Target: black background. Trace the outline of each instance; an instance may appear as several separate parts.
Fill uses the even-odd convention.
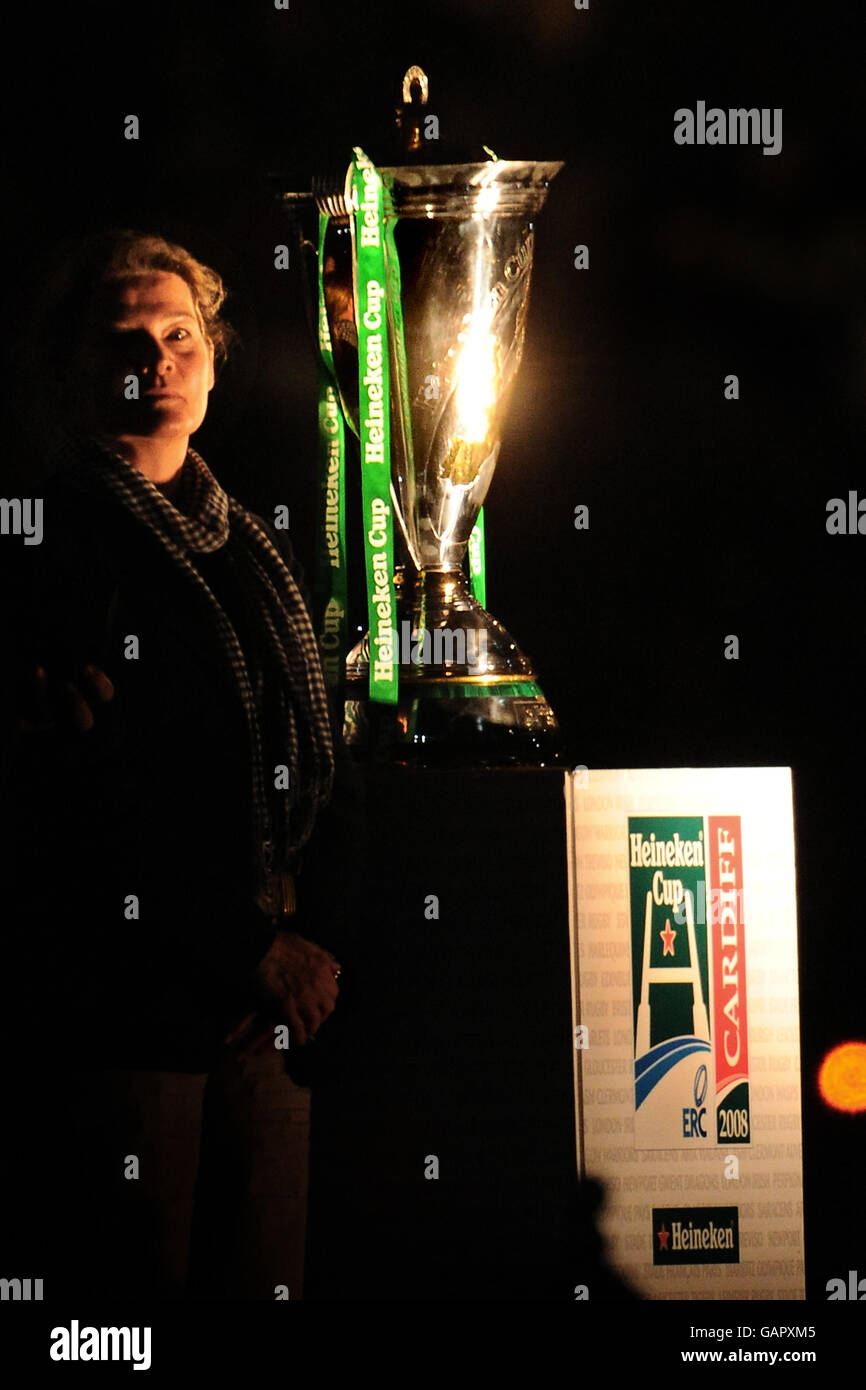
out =
[[[16,408],[21,337],[32,296],[74,235],[114,223],[174,236],[225,274],[233,294],[226,308],[244,343],[217,391],[198,446],[229,491],[259,511],[288,502],[296,547],[312,567],[316,377],[297,268],[274,270],[274,246],[289,239],[265,175],[344,164],[389,118],[407,65],[424,66],[443,135],[509,158],[565,159],[537,225],[536,260],[524,360],[487,509],[489,607],[534,658],[567,737],[570,761],[591,767],[785,765],[795,770],[809,1297],[823,1299],[826,1280],[866,1266],[863,1190],[866,1118],[829,1113],[816,1094],[816,1069],[829,1046],[864,1034],[864,962],[862,655],[865,537],[826,534],[826,501],[865,487],[863,442],[866,330],[862,188],[862,60],[854,5],[627,4],[461,0],[398,6],[294,0],[285,12],[262,0],[232,7],[183,4],[42,6],[5,34],[4,427],[4,495],[33,495],[38,466]],[[681,148],[673,143],[673,111],[697,104],[783,108],[783,152],[772,158],[756,147]],[[573,269],[575,244],[589,245],[590,270]],[[739,375],[740,400],[723,399],[724,376]],[[573,529],[576,504],[590,506],[589,531]],[[124,140],[124,117],[139,116],[140,140]],[[740,637],[739,661],[723,659],[726,635]]]

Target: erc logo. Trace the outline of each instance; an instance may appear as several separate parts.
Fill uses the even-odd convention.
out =
[[[683,1138],[698,1137],[707,1138],[707,1131],[705,1126],[706,1112],[705,1102],[708,1088],[708,1073],[706,1065],[701,1064],[696,1072],[693,1091],[694,1099],[694,1106],[682,1108]]]
[[[653,1265],[671,1265],[717,1263],[739,1263],[738,1209],[734,1207],[686,1207],[656,1209],[652,1210],[653,1252]]]

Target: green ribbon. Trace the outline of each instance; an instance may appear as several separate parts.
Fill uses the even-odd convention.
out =
[[[346,547],[346,455],[344,422],[336,380],[323,286],[324,241],[329,219],[325,213],[319,215],[318,270],[318,446],[319,510],[315,613],[316,631],[324,676],[329,687],[336,691],[342,683],[347,650],[348,590]]]
[[[466,682],[462,682],[458,680],[443,680],[437,689],[437,698],[452,699],[517,698],[535,699],[543,696],[541,688],[535,681],[505,679],[495,684],[487,685],[477,685]],[[409,690],[409,681],[404,684],[404,690]]]
[[[359,420],[363,521],[367,587],[370,654],[369,699],[395,705],[398,697],[398,666],[395,649],[396,623],[391,475],[390,386],[388,283],[383,182],[374,165],[359,147],[354,147],[355,157],[347,173],[354,194],[353,261],[356,277],[355,296],[359,365]]]
[[[479,510],[475,525],[471,533],[468,544],[469,572],[470,584],[473,595],[482,608],[486,608],[486,555],[484,507]]]
[[[347,175],[347,196],[353,196],[355,217],[351,219],[359,368],[359,431],[367,600],[370,643],[369,699],[392,705],[397,703],[399,667],[394,647],[397,625],[394,583],[393,510],[391,500],[391,366],[395,368],[399,409],[394,412],[406,471],[411,477],[413,457],[412,421],[405,349],[400,268],[395,244],[392,190],[360,147],[356,147]],[[335,691],[341,685],[348,646],[348,590],[345,523],[346,500],[345,423],[337,385],[323,289],[324,244],[329,218],[319,214],[318,285],[319,516],[316,579],[316,631],[326,682]],[[485,520],[482,507],[468,543],[470,585],[475,599],[486,608]]]
[[[397,417],[405,475],[414,477],[414,454],[408,370],[405,347],[405,335],[402,308],[402,284],[399,259],[395,243],[396,218],[392,194],[394,172],[388,172],[383,179],[384,238],[387,298],[387,307],[390,315],[389,326],[392,332],[393,358],[397,380],[396,384],[400,408]]]

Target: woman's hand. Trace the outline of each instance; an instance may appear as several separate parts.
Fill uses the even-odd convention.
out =
[[[253,976],[259,1000],[259,1011],[249,1015],[231,1031],[225,1041],[238,1043],[241,1049],[255,1053],[273,1044],[273,1025],[281,1023],[288,1024],[292,1036],[301,1046],[308,1042],[334,1010],[338,995],[337,977],[341,967],[327,951],[295,933],[278,930],[272,946],[256,968]]]
[[[46,669],[40,666],[35,668],[25,689],[18,725],[19,731],[50,730],[58,727],[87,733],[94,727],[97,711],[114,698],[115,688],[106,673],[92,663],[82,668],[76,682],[70,680],[60,683],[50,683]]]

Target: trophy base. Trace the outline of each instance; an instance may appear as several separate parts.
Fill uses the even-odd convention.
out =
[[[351,650],[346,665],[344,740],[356,754],[423,766],[554,766],[561,758],[561,739],[557,722],[530,664],[505,628],[472,598],[461,570],[419,572],[408,592],[404,575],[396,579],[399,700],[395,706],[369,701],[369,632]]]

